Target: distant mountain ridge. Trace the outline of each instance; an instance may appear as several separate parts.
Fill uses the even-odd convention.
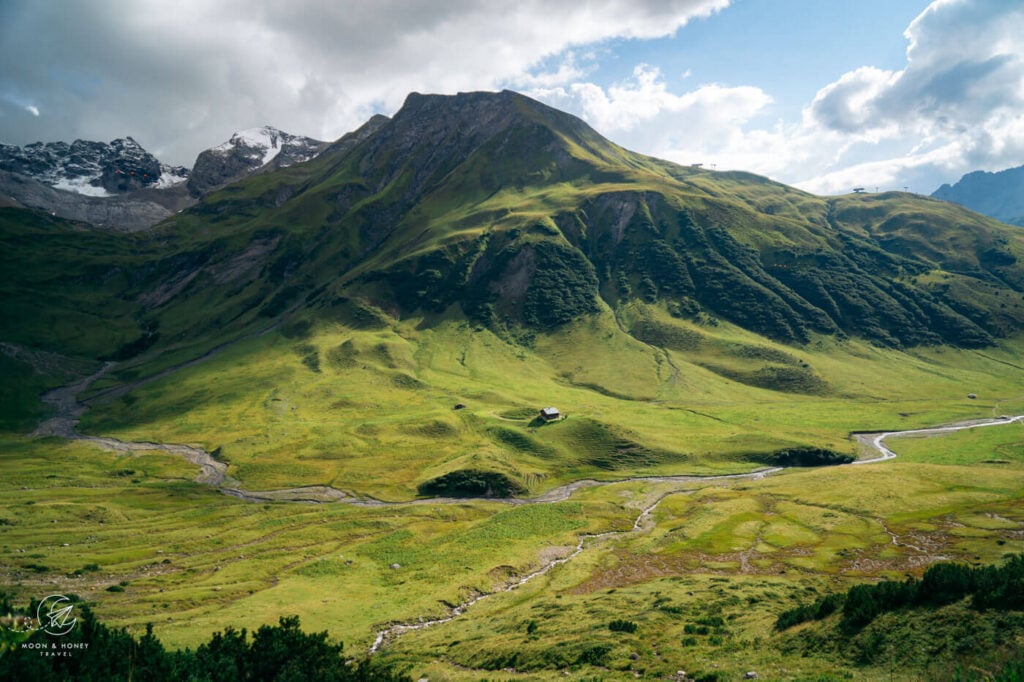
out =
[[[957,203],[973,210],[1013,225],[1024,226],[1024,165],[995,172],[977,171],[966,174],[955,185],[944,184],[931,195],[935,198]]]
[[[8,196],[6,203],[44,210],[58,216],[99,226],[132,231],[147,228],[190,205],[208,193],[256,172],[278,169],[313,158],[327,147],[329,143],[284,132],[269,125],[236,133],[227,141],[200,153],[192,169],[162,163],[130,137],[116,139],[108,143],[82,140],[71,142],[34,143],[24,146],[0,145],[0,197]]]
[[[269,126],[264,126],[234,133],[228,141],[199,153],[188,179],[189,190],[195,196],[201,196],[260,169],[274,170],[309,160],[325,149],[329,143],[302,136],[293,135]]]
[[[0,170],[30,177],[56,189],[70,191],[85,195],[102,197],[125,193],[139,189],[169,187],[184,181],[189,173],[184,167],[163,164],[130,137],[116,139],[108,143],[78,140],[70,144],[63,142],[42,143],[38,142],[21,147],[10,145],[0,145]]]

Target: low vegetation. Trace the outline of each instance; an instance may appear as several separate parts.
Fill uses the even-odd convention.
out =
[[[776,622],[776,629],[783,630],[809,620],[821,620],[831,615],[841,606],[840,628],[847,632],[854,632],[863,628],[881,614],[902,609],[939,607],[970,597],[971,606],[978,610],[996,609],[1005,611],[1024,610],[1024,554],[1010,556],[1005,565],[976,567],[964,564],[942,563],[929,567],[920,579],[908,578],[902,582],[884,581],[874,584],[856,585],[842,595],[828,595],[811,605],[798,607],[781,614]]]
[[[497,472],[474,470],[458,470],[446,474],[421,484],[418,489],[420,494],[425,495],[443,497],[508,497],[525,492],[523,487],[503,474]]]
[[[250,634],[244,629],[229,628],[217,632],[195,649],[168,651],[148,626],[138,638],[123,628],[111,628],[98,620],[89,605],[78,601],[73,608],[77,624],[68,634],[54,637],[40,631],[19,630],[31,636],[19,638],[6,654],[0,648],[0,678],[15,680],[105,682],[116,679],[161,682],[175,680],[201,682],[225,680],[251,681],[318,680],[324,682],[412,682],[409,677],[374,664],[367,659],[351,660],[343,656],[343,644],[331,642],[326,632],[308,633],[302,630],[297,616],[281,617],[277,625],[260,627]],[[4,600],[0,603],[0,612],[14,613],[10,603]],[[40,655],[52,646],[64,655]],[[34,613],[36,604],[31,604],[24,612],[29,616]],[[6,636],[7,626],[0,626]]]
[[[802,467],[831,466],[849,463],[856,459],[854,455],[840,453],[826,448],[808,447],[795,447],[778,450],[766,458],[766,463],[783,467]]]

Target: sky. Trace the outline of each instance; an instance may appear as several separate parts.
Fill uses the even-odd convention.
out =
[[[519,0],[510,3],[483,0],[0,0],[0,143],[23,145],[35,141],[109,140],[130,135],[164,162],[191,166],[198,152],[227,140],[234,131],[269,124],[291,133],[333,141],[377,113],[394,114],[409,92],[453,94],[462,91],[513,89],[583,118],[603,135],[626,148],[678,162],[750,171],[820,194],[846,193],[856,186],[928,193],[972,170],[999,170],[1024,164],[1024,1],[1015,0]]]

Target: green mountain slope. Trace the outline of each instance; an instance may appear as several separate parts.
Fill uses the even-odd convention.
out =
[[[257,438],[272,413],[249,409],[275,401],[264,389],[305,368],[303,383],[334,396],[340,383],[360,388],[315,409],[323,423],[388,421],[378,435],[343,430],[349,449],[374,462],[382,449],[434,450],[430,461],[413,458],[368,487],[402,496],[434,474],[473,466],[473,455],[526,485],[537,476],[551,484],[582,472],[668,470],[685,461],[695,470],[750,468],[777,447],[838,445],[858,423],[838,418],[844,400],[873,398],[883,391],[855,371],[895,378],[919,363],[880,348],[989,348],[1024,325],[1024,238],[1018,231],[950,204],[902,193],[820,198],[754,175],[684,167],[629,152],[602,138],[582,121],[517,94],[410,95],[393,119],[376,117],[313,161],[230,185],[146,234],[118,237],[19,209],[0,209],[4,256],[0,306],[5,324],[0,339],[12,347],[119,364],[93,391],[92,428],[138,438],[190,439],[236,451],[236,460],[306,453],[319,464],[290,469],[295,480],[347,483],[347,468],[321,462],[326,443],[343,437],[303,426],[279,443]],[[614,405],[695,400],[754,404],[779,398],[835,402],[815,435],[778,425],[738,435],[728,416],[707,416],[690,448],[694,425]],[[449,413],[451,405],[487,395],[473,406],[498,415],[554,402],[581,407],[589,420],[567,424],[550,443],[529,431]],[[32,393],[62,381],[60,373],[27,375],[25,363],[10,354],[4,361],[23,421],[41,413]],[[237,342],[238,371],[214,362],[120,398],[137,382]],[[964,395],[959,383],[970,374],[976,386],[1000,386],[996,362],[978,356],[945,378],[941,391]],[[208,428],[244,413],[248,423],[216,436]],[[315,390],[299,390],[291,402],[316,403]],[[277,469],[264,483],[286,483]],[[182,426],[180,415],[205,413]]]
[[[603,139],[580,120],[513,93],[468,93],[452,97],[413,95],[391,121],[378,117],[312,162],[231,185],[137,241],[90,235],[70,250],[45,255],[53,268],[70,259],[104,274],[102,282],[82,282],[121,307],[110,311],[125,324],[105,347],[77,344],[91,356],[193,347],[191,352],[264,325],[299,307],[330,307],[338,297],[356,297],[394,315],[442,311],[457,304],[468,317],[492,328],[550,329],[606,306],[615,309],[635,299],[660,304],[678,318],[722,318],[769,338],[803,344],[814,334],[846,334],[897,347],[936,343],[978,348],[1019,329],[1024,319],[1024,237],[1000,224],[949,204],[900,193],[822,199],[747,173],[719,173],[674,165],[628,152]],[[35,314],[11,308],[10,340],[58,350],[77,348],[64,332],[76,322],[45,325],[57,331],[48,338],[33,331],[52,306],[36,306],[35,294],[45,297],[82,281],[78,273],[53,278],[41,289],[26,281],[37,268],[13,263],[5,276],[16,305],[39,308]],[[39,220],[6,208],[5,232],[28,256],[44,241],[20,233]],[[61,232],[51,220],[47,240]]]

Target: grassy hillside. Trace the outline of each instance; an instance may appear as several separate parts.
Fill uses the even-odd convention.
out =
[[[150,622],[164,643],[193,646],[217,629],[274,624],[280,614],[298,613],[310,630],[328,629],[354,655],[365,650],[385,623],[443,616],[449,607],[482,592],[494,591],[556,557],[569,555],[581,533],[619,533],[587,542],[583,553],[517,590],[489,597],[450,623],[403,635],[383,650],[382,657],[415,675],[441,679],[513,678],[506,667],[536,679],[555,679],[566,669],[574,679],[628,679],[634,672],[658,677],[680,670],[730,679],[752,669],[766,679],[887,679],[892,668],[912,679],[919,671],[987,661],[998,647],[1012,646],[1016,615],[964,614],[901,624],[898,615],[881,619],[848,647],[829,636],[824,622],[821,636],[774,631],[775,618],[785,610],[866,580],[917,574],[940,557],[997,564],[1004,553],[1022,552],[1021,464],[933,464],[897,461],[866,466],[797,471],[759,481],[688,483],[633,482],[579,491],[564,503],[518,507],[482,500],[390,508],[243,502],[190,482],[194,469],[170,455],[118,456],[84,445],[5,439],[2,521],[5,584],[18,600],[53,591],[74,592],[92,601],[102,619],[137,631]],[[928,633],[929,659],[903,659],[921,643],[914,633]],[[969,625],[976,639],[969,643],[956,633]],[[636,624],[635,631],[609,628],[616,621]],[[1019,428],[1001,439],[1020,444]],[[657,503],[632,532],[636,518]]]
[[[339,145],[310,162],[225,187],[146,235],[115,236],[16,209],[0,211],[8,264],[2,282],[11,326],[5,340],[67,354],[139,359],[141,373],[200,355],[218,344],[266,329],[298,309],[329,318],[340,299],[363,299],[393,317],[437,315],[456,305],[470,320],[510,339],[546,332],[607,307],[616,310],[637,302],[656,303],[678,319],[702,322],[724,320],[784,343],[806,344],[816,334],[854,336],[894,348],[941,344],[980,348],[1019,329],[1024,318],[1024,236],[1009,227],[950,204],[903,193],[819,198],[751,174],[716,172],[674,165],[628,152],[600,137],[580,120],[513,93],[474,93],[454,97],[412,96],[397,116],[351,144]]]
[[[126,439],[193,443],[218,452],[232,475],[254,490],[302,485],[329,485],[358,494],[393,500],[412,498],[422,483],[458,468],[500,471],[534,494],[585,476],[608,480],[630,475],[668,473],[736,473],[763,466],[771,452],[788,447],[819,446],[853,454],[850,431],[911,428],[1006,411],[1004,400],[1019,398],[1019,377],[1002,363],[1018,349],[1016,343],[982,351],[928,350],[912,354],[826,339],[800,350],[780,345],[730,326],[704,327],[677,321],[655,306],[631,308],[629,324],[642,327],[650,345],[618,329],[610,313],[569,325],[525,348],[462,321],[413,319],[385,328],[365,329],[340,319],[331,324],[295,324],[236,345],[207,360],[113,400],[99,396],[82,423],[83,431]],[[538,423],[539,408],[554,404],[568,417],[556,423]]]

